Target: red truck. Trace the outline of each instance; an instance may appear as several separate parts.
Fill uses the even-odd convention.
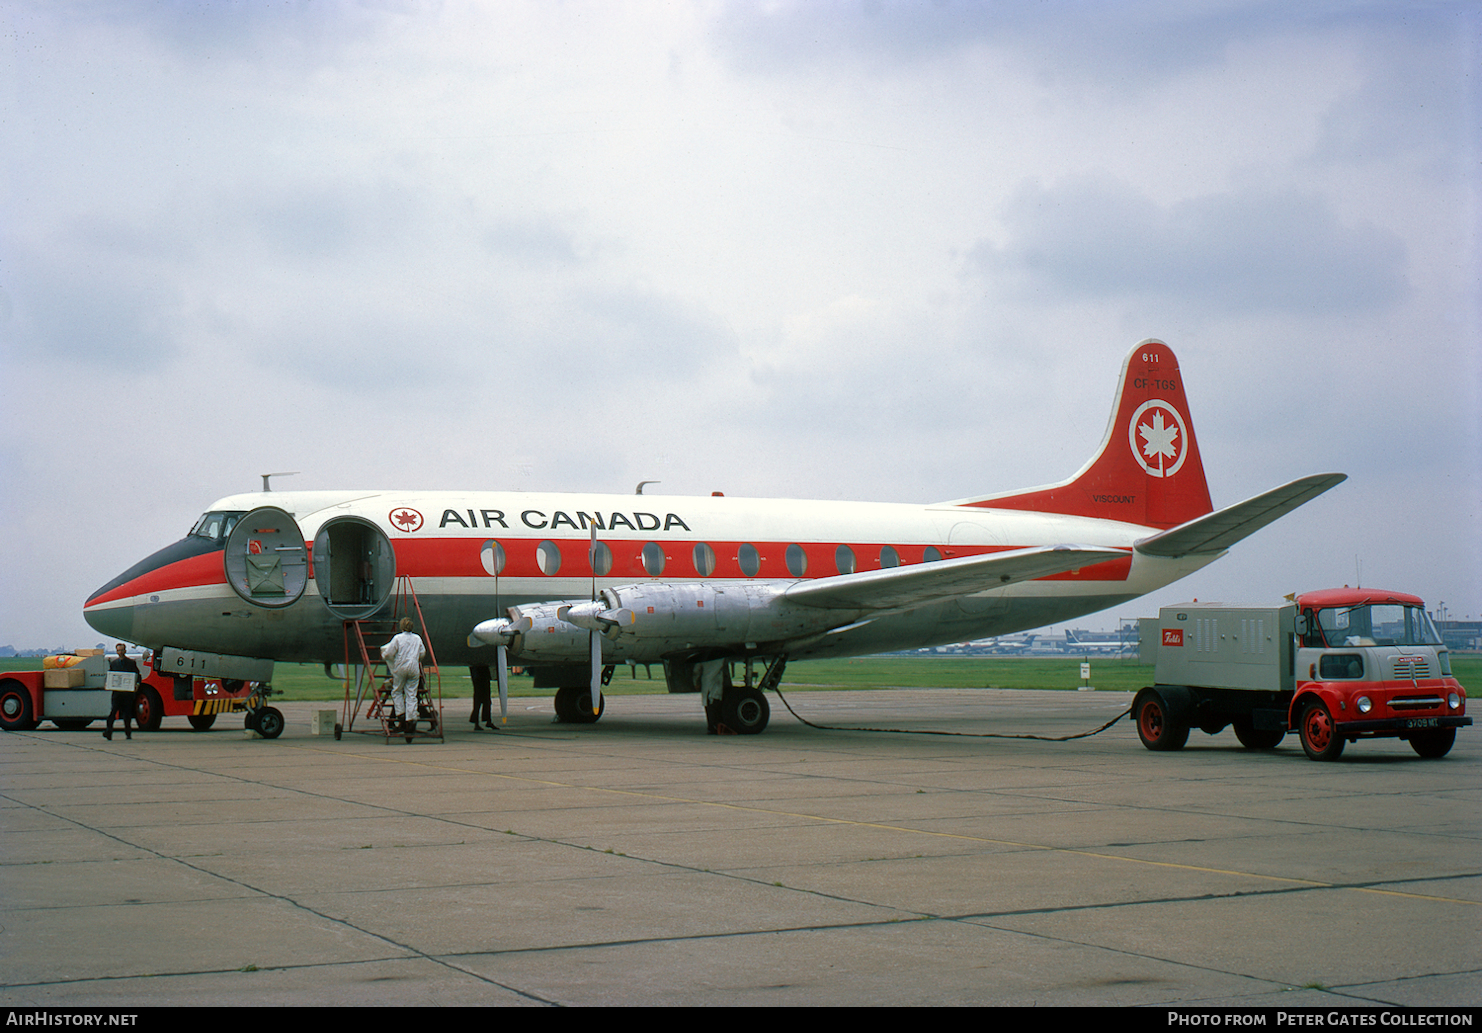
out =
[[[1141,621],[1142,657],[1156,656],[1155,685],[1141,689],[1134,699],[1132,712],[1142,742],[1149,750],[1181,750],[1194,726],[1211,735],[1232,725],[1240,743],[1250,749],[1272,749],[1295,730],[1309,759],[1324,761],[1337,759],[1348,742],[1383,737],[1403,739],[1421,758],[1441,758],[1452,749],[1457,729],[1473,723],[1465,714],[1466,692],[1452,674],[1449,653],[1418,596],[1389,591],[1345,588],[1305,593],[1278,607],[1239,607],[1197,602],[1161,609],[1159,619]]]
[[[62,730],[84,730],[95,720],[106,719],[111,706],[111,694],[107,689],[108,659],[100,650],[87,653],[48,658],[47,669],[39,671],[16,671],[0,674],[0,730],[29,732],[46,719]],[[154,671],[150,654],[139,659],[143,678],[136,699],[136,720],[140,730],[157,731],[164,717],[185,716],[194,730],[204,731],[212,727],[219,714],[244,712],[244,725],[267,738],[276,738],[283,730],[283,715],[264,701],[271,690],[258,683],[163,674]]]

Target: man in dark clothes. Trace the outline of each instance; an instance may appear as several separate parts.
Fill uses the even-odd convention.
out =
[[[470,673],[474,691],[473,710],[470,720],[476,730],[482,722],[487,728],[496,729],[492,722],[491,671],[489,665],[471,665]]]
[[[111,695],[111,708],[103,735],[107,739],[111,741],[115,716],[121,716],[126,739],[132,740],[131,727],[136,704],[136,693],[141,677],[141,673],[137,663],[126,655],[126,646],[119,642],[116,646],[116,656],[109,659],[109,669],[113,672],[125,672],[133,674],[133,688],[126,692],[115,691]]]

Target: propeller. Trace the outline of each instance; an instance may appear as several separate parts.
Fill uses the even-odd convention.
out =
[[[530,630],[534,623],[529,616],[514,620],[507,618],[497,618],[482,622],[474,628],[468,637],[468,644],[472,647],[491,644],[496,646],[497,660],[496,664],[502,723],[507,723],[508,673],[507,648],[516,636]]]
[[[497,659],[497,674],[500,710],[502,724],[507,724],[508,677],[507,648],[504,644],[500,644],[496,647]]]
[[[589,632],[589,646],[591,667],[590,698],[594,717],[600,714],[601,708],[602,654],[600,632],[594,629]],[[598,557],[597,552],[597,526],[594,520],[591,526],[591,540],[589,548],[589,559],[592,572],[591,591],[591,601],[595,604],[597,600],[596,582]]]

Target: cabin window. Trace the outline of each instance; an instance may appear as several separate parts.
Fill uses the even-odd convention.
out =
[[[643,546],[640,556],[641,563],[647,574],[654,577],[661,575],[665,567],[666,559],[664,552],[661,546],[653,542],[649,542]]]
[[[481,551],[481,561],[486,572],[491,576],[498,576],[504,568],[506,557],[501,544],[495,540],[488,540],[483,545]]]
[[[849,574],[855,572],[855,556],[853,551],[848,545],[840,544],[836,550],[835,557],[836,568],[839,574]]]
[[[605,576],[611,571],[613,563],[613,555],[609,546],[602,541],[593,542],[590,549],[593,573],[597,576]]]
[[[741,545],[738,550],[737,559],[743,574],[748,577],[754,576],[759,572],[760,558],[758,551],[754,545],[747,543]]]
[[[923,562],[934,562],[942,559],[942,552],[935,547],[929,546],[925,548],[923,555]]]
[[[791,544],[786,548],[785,559],[787,568],[790,574],[795,577],[801,577],[805,575],[807,567],[807,556],[803,548],[797,544]]]
[[[547,540],[539,543],[536,550],[538,567],[543,574],[550,576],[557,574],[561,566],[561,555],[558,545],[552,541]]]
[[[896,567],[900,565],[900,559],[897,550],[888,545],[883,547],[880,552],[880,564],[881,568],[885,568]]]
[[[708,544],[702,542],[696,544],[693,549],[692,559],[696,574],[702,577],[707,577],[713,574],[716,564],[716,559],[714,551]]]

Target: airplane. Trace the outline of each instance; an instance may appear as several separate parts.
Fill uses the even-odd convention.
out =
[[[227,672],[241,658],[332,664],[344,659],[347,622],[390,617],[397,577],[411,578],[439,663],[466,666],[485,686],[496,669],[503,710],[511,662],[533,671],[536,686],[554,689],[557,720],[590,724],[604,712],[601,684],[614,665],[662,663],[670,692],[700,692],[710,728],[754,735],[769,723],[765,689],[775,689],[787,662],[906,650],[1016,633],[1098,612],[1159,589],[1213,562],[1237,542],[1347,479],[1341,472],[1307,476],[1220,510],[1213,509],[1177,358],[1165,342],[1147,338],[1127,353],[1101,445],[1079,472],[1054,485],[924,505],[704,497],[492,491],[268,491],[231,495],[212,503],[186,537],[139,562],[92,594],[83,608],[88,624],[111,638],[142,644],[203,674]],[[731,664],[745,661],[745,684],[731,683]],[[752,662],[764,665],[764,675],[753,683]]]

